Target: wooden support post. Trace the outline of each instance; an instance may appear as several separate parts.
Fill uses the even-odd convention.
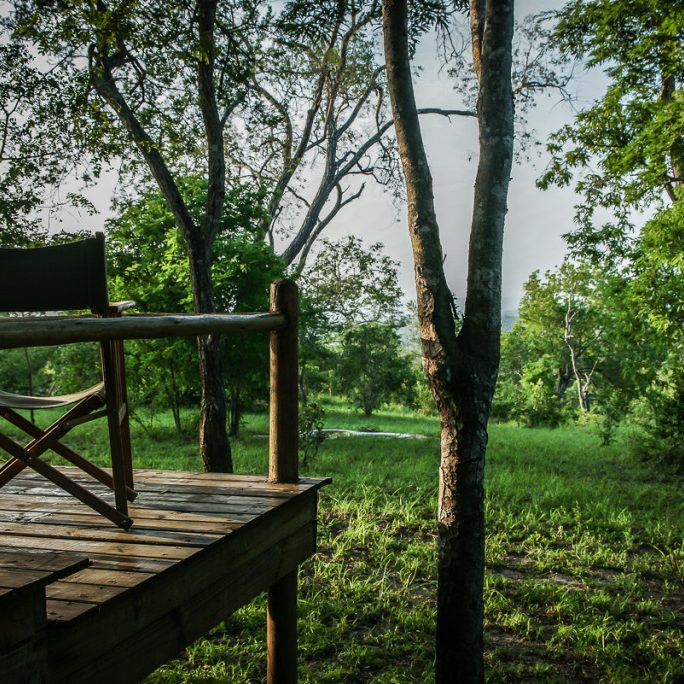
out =
[[[271,284],[270,313],[286,314],[287,327],[270,333],[270,417],[269,440],[269,479],[274,482],[297,482],[298,478],[298,287],[293,281],[281,280]],[[294,684],[297,680],[297,570],[287,574],[269,588],[267,620],[267,684]]]
[[[287,326],[280,330],[272,331],[270,335],[270,416],[269,439],[269,479],[273,482],[297,482],[298,478],[298,289],[296,284],[289,280],[280,280],[272,284],[270,295],[270,312],[285,314],[287,318]]]
[[[101,353],[103,373],[105,381],[108,426],[111,452],[112,469],[116,509],[126,517],[128,513],[126,459],[124,455],[125,444],[121,430],[121,421],[120,410],[122,406],[122,393],[118,371],[118,361],[114,341],[104,341],[101,346]]]
[[[297,590],[298,576],[296,570],[289,573],[275,583],[269,588],[267,616],[267,684],[293,684],[297,682]]]

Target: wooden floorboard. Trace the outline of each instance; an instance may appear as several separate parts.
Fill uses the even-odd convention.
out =
[[[328,481],[308,479],[286,485],[269,483],[265,477],[141,470],[134,472],[138,497],[128,510],[135,523],[128,532],[121,530],[29,469],[0,489],[0,551],[12,559],[13,566],[0,568],[0,593],[4,596],[47,571],[57,572],[61,554],[83,554],[86,562],[45,586],[47,622],[44,651],[49,682],[97,682],[101,684],[135,682],[271,584],[292,571],[314,552],[317,490]],[[64,473],[106,500],[112,501],[111,492],[75,468],[60,468]],[[9,663],[8,654],[0,654],[0,662]],[[19,648],[16,658],[25,657]]]

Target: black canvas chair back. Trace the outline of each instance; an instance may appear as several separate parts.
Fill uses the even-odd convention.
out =
[[[104,235],[100,232],[94,237],[75,242],[28,249],[0,248],[0,312],[29,312],[91,309],[95,313],[106,313],[108,303]]]
[[[0,467],[0,489],[26,468],[30,467],[123,528],[128,528],[132,522],[128,516],[127,501],[134,499],[127,397],[122,340],[101,342],[102,382],[86,390],[58,397],[36,397],[13,394],[0,390],[0,415],[31,437],[31,441],[23,446],[0,432],[0,448],[10,456]],[[70,243],[30,249],[0,248],[0,312],[56,312],[88,309],[98,316],[117,316],[132,303],[112,304],[108,302],[104,235],[100,233],[93,237]],[[99,417],[106,417],[108,422],[112,467],[112,475],[101,469],[60,441],[67,432],[77,425]],[[44,462],[40,457],[47,450],[53,451],[113,491],[115,496],[115,507],[84,486],[80,478],[76,479]],[[44,431],[16,411],[71,406],[73,407]]]

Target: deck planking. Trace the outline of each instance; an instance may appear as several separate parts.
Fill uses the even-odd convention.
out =
[[[134,472],[138,497],[128,510],[135,523],[128,532],[120,529],[38,475],[27,470],[0,490],[0,554],[31,552],[55,558],[64,553],[84,555],[90,564],[45,585],[46,624],[44,637],[47,682],[134,682],[147,674],[282,577],[294,571],[315,549],[317,491],[327,480],[301,479],[295,484],[272,484],[265,477],[208,473],[183,473],[147,469]],[[75,468],[60,469],[104,499],[112,499],[108,490]],[[11,591],[19,581],[12,568],[0,570],[0,593]],[[40,573],[37,568],[17,568],[29,579],[28,573]]]

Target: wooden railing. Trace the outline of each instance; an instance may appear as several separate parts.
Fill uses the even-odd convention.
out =
[[[81,316],[0,317],[0,348],[13,348],[31,346],[47,346],[81,342],[123,339],[150,339],[174,336],[195,336],[211,334],[234,334],[283,330],[287,325],[286,316],[280,313],[259,313],[229,314],[218,313],[214,314],[163,314],[145,315],[128,314],[115,318],[101,318],[93,315]]]
[[[288,279],[272,283],[270,294],[270,309],[268,313],[237,314],[187,314],[127,315],[111,318],[100,318],[93,316],[47,316],[31,318],[0,318],[0,348],[43,346],[89,341],[136,339],[217,334],[230,334],[266,331],[270,333],[270,389],[269,480],[276,483],[298,482],[298,292],[296,284]],[[268,656],[268,680],[269,684],[295,682],[297,674],[296,645],[297,574],[295,570],[281,579],[269,589],[267,624]]]

